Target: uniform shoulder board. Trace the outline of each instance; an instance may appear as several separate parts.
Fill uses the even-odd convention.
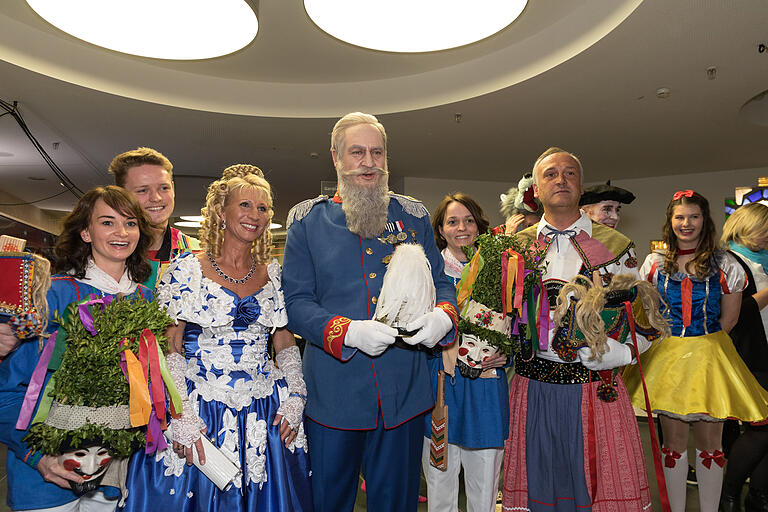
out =
[[[394,193],[390,193],[390,196],[396,200],[402,207],[405,212],[417,218],[421,218],[429,215],[429,213],[421,201],[409,196]]]
[[[299,203],[292,207],[288,214],[286,224],[286,230],[290,228],[291,225],[294,221],[303,219],[311,210],[315,205],[321,202],[326,201],[330,198],[326,195],[320,195],[312,199],[308,199]]]

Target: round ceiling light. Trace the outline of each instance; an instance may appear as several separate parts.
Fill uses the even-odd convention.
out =
[[[475,0],[471,3],[464,0],[388,0],[384,2],[372,0],[304,0],[305,10],[315,24],[330,35],[348,43],[370,49],[393,52],[428,52],[449,49],[469,44],[491,36],[511,24],[521,13],[527,4],[527,0]]]
[[[139,0],[124,1],[104,0],[26,0],[30,7],[45,20],[65,32],[84,41],[115,51],[144,57],[180,60],[206,59],[229,54],[246,46],[254,39],[258,31],[257,16],[245,0]]]

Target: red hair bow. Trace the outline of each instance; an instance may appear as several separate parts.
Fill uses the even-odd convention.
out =
[[[689,189],[685,190],[682,190],[675,192],[672,199],[674,200],[678,200],[682,197],[684,196],[689,198],[693,197],[694,191]]]

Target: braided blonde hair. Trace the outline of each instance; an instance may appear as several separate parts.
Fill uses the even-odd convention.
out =
[[[221,179],[213,182],[209,187],[206,199],[206,206],[201,209],[201,213],[204,218],[199,231],[199,236],[202,248],[216,258],[220,257],[224,235],[221,216],[223,209],[234,192],[246,188],[262,192],[265,196],[268,209],[268,225],[274,216],[272,191],[260,168],[246,164],[237,164],[226,168],[223,172]],[[257,264],[267,264],[271,258],[272,240],[271,231],[267,225],[260,237],[253,242],[251,252]]]

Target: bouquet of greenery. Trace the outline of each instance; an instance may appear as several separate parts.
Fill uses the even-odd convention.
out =
[[[164,355],[167,342],[164,332],[172,321],[156,302],[148,302],[140,298],[93,299],[72,303],[57,320],[60,327],[54,343],[66,342],[60,365],[50,380],[43,397],[50,395],[53,399],[51,410],[44,422],[33,424],[24,440],[30,448],[51,455],[87,446],[98,445],[108,449],[113,456],[126,457],[145,444],[145,428],[135,420],[129,401],[133,402],[135,394],[148,397],[155,380],[155,387],[170,379],[158,378],[161,373],[166,374]],[[138,367],[144,380],[137,384],[133,379],[135,372],[130,370],[131,360],[137,362],[141,359]],[[158,411],[159,401],[155,400],[155,414],[164,418],[166,403],[162,404],[163,411]],[[55,406],[60,408],[58,420],[52,416]],[[152,371],[152,354],[156,354],[155,363],[158,371]],[[170,383],[169,390],[172,397],[175,390]],[[147,364],[150,370],[145,378]],[[133,354],[140,354],[138,360]]]
[[[465,266],[458,288],[457,300],[460,311],[459,330],[484,340],[504,353],[510,355],[520,350],[520,336],[513,334],[513,325],[521,322],[521,316],[535,320],[537,301],[542,295],[546,300],[546,293],[540,286],[544,253],[530,242],[526,243],[515,236],[488,233],[476,237],[477,250],[471,246],[462,247],[471,262]]]

